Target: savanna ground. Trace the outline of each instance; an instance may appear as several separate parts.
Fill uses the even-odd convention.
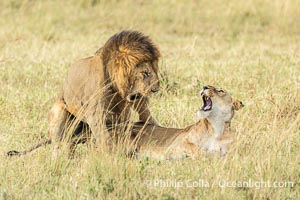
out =
[[[0,199],[299,199],[300,155],[300,0],[259,0],[241,1],[237,0],[223,1],[219,0],[185,1],[168,0],[164,1],[108,1],[104,0],[30,1],[7,0],[0,2],[0,150]],[[61,87],[71,63],[80,58],[92,55],[112,34],[124,29],[132,29],[141,31],[150,36],[159,47],[163,56],[160,63],[162,86],[159,94],[152,96],[151,107],[153,114],[163,126],[183,127],[197,121],[195,111],[203,104],[197,96],[197,91],[205,84],[221,86],[227,89],[236,97],[243,101],[246,106],[236,114],[232,126],[236,141],[225,158],[205,155],[197,160],[182,160],[176,161],[130,160],[121,155],[94,152],[83,145],[77,150],[74,160],[63,157],[56,161],[51,161],[51,146],[44,147],[29,155],[10,159],[4,155],[7,150],[27,148],[41,139],[47,137],[47,112],[54,101]],[[221,187],[220,182],[250,181],[267,181],[271,183],[292,182],[294,186],[276,187],[236,187]],[[193,181],[195,187],[190,187]]]

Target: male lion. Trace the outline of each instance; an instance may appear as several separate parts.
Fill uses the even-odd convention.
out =
[[[133,31],[123,31],[114,35],[98,50],[94,56],[80,60],[72,65],[69,72],[61,94],[51,109],[48,116],[49,124],[49,131],[50,139],[35,146],[37,147],[47,143],[55,142],[55,149],[59,148],[61,142],[64,138],[79,134],[83,128],[89,129],[97,144],[101,140],[101,146],[109,144],[110,135],[101,124],[113,124],[126,123],[130,116],[131,107],[138,112],[140,120],[151,124],[156,124],[148,108],[148,96],[152,93],[159,91],[158,65],[158,61],[160,54],[157,48],[148,37],[139,32]],[[78,121],[78,124],[72,128],[71,134],[66,134],[68,128],[74,121]],[[8,155],[18,155],[27,153],[28,151],[21,152],[11,151]],[[70,147],[74,146],[74,142],[70,140]]]
[[[194,158],[200,155],[201,151],[210,152],[219,152],[222,156],[227,153],[229,144],[233,142],[234,138],[230,130],[230,124],[235,112],[233,111],[238,110],[244,106],[241,101],[233,99],[228,92],[220,88],[209,86],[205,86],[201,92],[203,103],[201,110],[197,112],[198,116],[201,118],[198,122],[183,129],[168,128],[152,125],[136,124],[133,128],[133,144],[135,144],[137,148],[137,157],[148,157],[158,159],[173,159],[190,157]]]

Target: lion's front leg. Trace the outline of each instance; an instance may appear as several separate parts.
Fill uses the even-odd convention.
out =
[[[92,144],[94,144],[96,149],[100,149],[105,151],[110,149],[112,145],[112,139],[110,135],[104,122],[105,122],[105,117],[101,108],[98,108],[96,105],[96,109],[90,109],[90,111],[88,111],[86,117],[87,123],[89,126],[91,133],[91,140]]]
[[[139,101],[136,101],[133,105],[134,109],[138,112],[139,116],[139,120],[143,122],[155,125],[160,126],[160,125],[151,114],[151,113],[148,106],[148,98],[144,98]]]

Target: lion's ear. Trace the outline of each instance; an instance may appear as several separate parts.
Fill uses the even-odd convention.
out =
[[[240,101],[236,99],[234,99],[233,102],[233,106],[234,110],[238,110],[242,108],[243,106],[244,108],[244,104]]]

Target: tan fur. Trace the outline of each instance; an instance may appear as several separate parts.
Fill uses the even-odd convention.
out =
[[[153,93],[158,91],[159,87],[158,70],[158,60],[160,56],[159,51],[149,38],[141,33],[134,31],[123,31],[114,35],[97,51],[95,55],[78,61],[71,66],[61,94],[50,110],[48,119],[49,123],[49,134],[52,141],[55,145],[55,149],[58,149],[62,140],[73,143],[73,136],[79,134],[81,126],[76,127],[76,123],[80,125],[83,123],[87,124],[91,131],[92,136],[97,146],[106,146],[110,144],[110,135],[105,129],[106,124],[111,124],[128,123],[130,115],[131,108],[138,112],[140,120],[152,124],[157,124],[150,112],[148,108],[148,96]],[[71,129],[74,131],[69,133]],[[70,146],[75,146],[71,143]]]
[[[137,155],[140,157],[148,157],[158,159],[175,159],[189,157],[196,158],[203,152],[208,152],[210,153],[217,152],[224,156],[227,153],[229,145],[235,140],[230,129],[230,124],[235,110],[238,110],[243,107],[242,102],[235,100],[224,90],[211,86],[205,86],[202,92],[202,97],[209,96],[212,101],[212,108],[210,111],[198,110],[198,115],[201,119],[196,123],[183,129],[168,128],[151,125],[135,124],[133,130],[134,136],[133,140],[137,148]]]

